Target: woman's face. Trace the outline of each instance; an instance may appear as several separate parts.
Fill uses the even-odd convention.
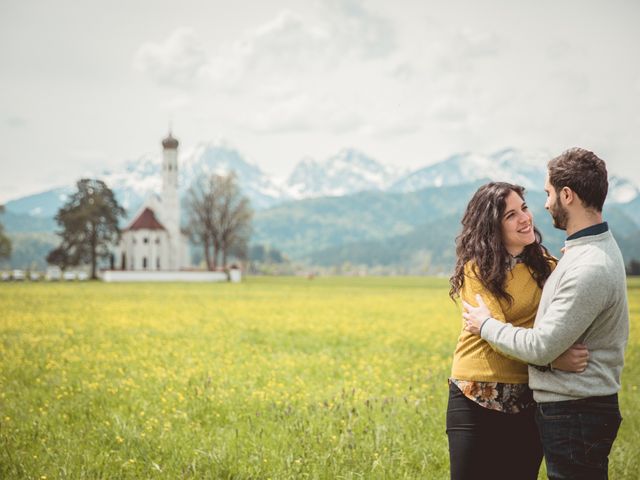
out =
[[[505,201],[506,205],[502,220],[502,240],[505,247],[510,254],[515,256],[521,253],[526,246],[536,241],[533,226],[533,217],[525,202],[515,191],[511,191]]]

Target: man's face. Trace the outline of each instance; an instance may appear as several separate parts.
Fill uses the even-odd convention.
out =
[[[568,211],[562,204],[560,198],[555,189],[552,184],[550,184],[548,174],[545,180],[545,191],[547,194],[547,199],[545,205],[545,209],[549,212],[552,217],[554,227],[562,230],[566,230],[568,219]]]

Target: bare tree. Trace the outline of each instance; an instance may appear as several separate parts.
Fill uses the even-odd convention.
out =
[[[217,236],[214,229],[215,223],[215,201],[213,193],[213,176],[196,178],[188,189],[185,202],[188,218],[187,226],[186,230],[192,242],[203,247],[206,265],[208,270],[215,270],[219,248],[217,240]]]
[[[187,193],[186,204],[188,215],[188,222],[187,231],[191,239],[195,243],[203,246],[203,251],[208,270],[217,270],[219,257],[222,256],[222,267],[226,268],[229,254],[242,258],[247,248],[251,227],[252,212],[249,201],[240,191],[235,174],[231,172],[228,176],[213,175],[195,180],[190,187]]]
[[[219,242],[222,255],[222,262],[223,268],[227,268],[227,262],[229,254],[233,254],[239,257],[246,257],[246,252],[248,248],[248,241],[251,231],[251,222],[253,214],[248,199],[242,195],[237,183],[235,175],[232,173],[225,177],[219,177],[218,214],[217,218],[218,222]]]

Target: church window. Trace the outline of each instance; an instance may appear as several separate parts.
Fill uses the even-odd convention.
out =
[[[136,244],[136,240],[134,236],[133,241],[134,246]]]
[[[147,257],[143,257],[143,269],[147,269]]]
[[[160,243],[160,238],[158,238],[160,237],[156,238],[155,243],[159,245]]]
[[[148,237],[144,237],[143,242],[144,244],[148,244]]]
[[[160,257],[157,257],[156,267],[159,271],[160,267]]]

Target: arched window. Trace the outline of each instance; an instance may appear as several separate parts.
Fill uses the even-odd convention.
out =
[[[160,269],[160,257],[157,257],[156,267],[159,271]]]
[[[147,269],[147,257],[143,257],[143,269]]]

